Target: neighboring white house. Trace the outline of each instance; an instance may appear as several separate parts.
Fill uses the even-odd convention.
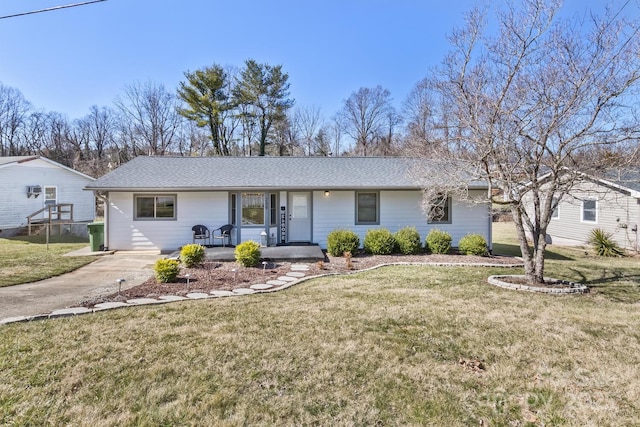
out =
[[[585,175],[583,180],[576,185],[569,194],[559,201],[547,230],[547,241],[552,244],[586,244],[593,229],[600,228],[611,234],[616,243],[627,250],[634,251],[639,251],[638,227],[640,223],[640,171],[626,170],[613,172],[606,175],[608,179],[599,179]]]
[[[83,190],[85,186],[91,184],[95,179],[51,160],[40,156],[13,156],[9,157],[0,157],[0,191],[2,195],[0,199],[0,237],[8,237],[14,235],[23,227],[27,226],[27,217],[46,207],[34,217],[34,220],[47,220],[50,210],[57,216],[56,206],[63,205],[59,208],[67,212],[73,209],[73,221],[67,222],[88,222],[94,220],[95,214],[95,199],[92,193]],[[86,234],[86,225],[79,225],[73,228]],[[69,223],[67,227],[74,227]],[[65,219],[70,216],[66,214]]]
[[[213,230],[227,223],[233,224],[232,244],[253,239],[259,243],[265,236],[270,245],[280,244],[313,243],[325,248],[328,233],[339,228],[354,230],[363,239],[368,229],[385,227],[394,232],[405,226],[415,226],[424,239],[429,230],[436,228],[450,232],[455,246],[461,237],[469,233],[479,233],[491,242],[490,203],[466,203],[448,199],[438,211],[438,215],[429,220],[421,208],[423,185],[410,173],[416,159],[360,157],[138,157],[86,186],[106,200],[105,219],[105,247],[114,250],[153,250],[170,251],[192,242],[192,226],[201,224]],[[487,183],[469,183],[469,192],[486,200]]]

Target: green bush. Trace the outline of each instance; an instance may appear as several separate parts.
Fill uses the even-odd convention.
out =
[[[161,283],[168,283],[175,282],[179,272],[179,261],[172,259],[160,259],[156,261],[154,268],[156,280]]]
[[[488,249],[486,239],[482,235],[478,234],[468,234],[460,239],[458,246],[460,252],[466,255],[471,255],[484,256],[488,255]]]
[[[388,255],[394,252],[395,246],[395,240],[392,233],[387,228],[379,228],[377,229],[369,229],[366,234],[363,243],[364,250],[368,253],[378,255]]]
[[[252,267],[257,265],[260,259],[261,254],[260,250],[260,246],[257,242],[253,241],[246,241],[236,246],[235,253],[235,258],[238,263],[245,267]]]
[[[198,244],[188,244],[183,246],[180,253],[180,259],[185,266],[189,268],[200,264],[204,261],[205,255],[205,250],[203,246]]]
[[[607,232],[600,228],[596,228],[591,231],[589,239],[589,242],[599,256],[608,257],[617,257],[625,255],[623,249],[618,246],[613,239],[612,234]]]
[[[349,252],[355,255],[359,247],[360,242],[357,234],[350,230],[338,229],[329,233],[327,237],[327,250],[330,255],[335,256],[343,256],[344,252]]]
[[[399,252],[406,255],[419,254],[422,250],[421,241],[421,237],[419,233],[415,227],[405,227],[396,232],[394,236],[396,242],[396,246]]]
[[[436,254],[446,254],[450,251],[452,239],[450,233],[436,229],[432,229],[428,234],[426,238],[425,245],[426,249],[430,252]]]

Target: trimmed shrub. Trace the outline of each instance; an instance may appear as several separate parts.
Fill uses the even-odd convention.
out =
[[[155,262],[154,268],[156,280],[161,283],[168,283],[175,282],[177,277],[179,273],[179,261],[172,259],[160,259]]]
[[[260,246],[257,242],[253,241],[246,241],[236,246],[235,251],[235,258],[238,263],[245,267],[252,267],[257,265],[260,259],[261,254],[260,250]]]
[[[619,257],[624,255],[623,249],[618,246],[613,239],[612,234],[607,232],[600,228],[596,228],[591,231],[589,239],[589,243],[594,249],[598,256],[609,257]]]
[[[365,252],[376,255],[388,255],[394,252],[395,246],[395,240],[392,233],[387,228],[379,228],[377,229],[369,229],[366,234],[363,243],[363,247]]]
[[[460,239],[458,246],[460,252],[466,255],[471,255],[484,256],[488,255],[488,249],[486,239],[482,235],[478,234],[468,234]]]
[[[425,245],[426,249],[430,252],[434,254],[446,254],[450,251],[452,239],[450,233],[436,229],[432,229],[428,234],[426,238]]]
[[[415,227],[406,227],[397,231],[394,236],[396,242],[396,246],[399,252],[406,255],[418,254],[422,251],[421,238],[420,234]]]
[[[327,237],[327,250],[330,255],[335,256],[343,256],[344,252],[349,252],[353,254],[357,253],[360,242],[357,234],[350,230],[338,229],[329,233]]]
[[[205,255],[205,251],[203,246],[198,244],[187,244],[182,247],[180,254],[180,259],[185,266],[189,268],[200,264],[204,261]]]

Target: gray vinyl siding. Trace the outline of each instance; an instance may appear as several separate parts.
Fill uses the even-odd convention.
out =
[[[0,191],[2,195],[0,199],[0,229],[18,228],[27,224],[27,216],[35,212],[43,207],[44,194],[37,197],[27,197],[27,186],[40,185],[44,193],[44,186],[57,186],[57,203],[72,203],[74,207],[74,221],[80,222],[91,221],[95,218],[95,205],[93,192],[82,189],[94,181],[82,175],[40,159],[36,159],[21,163],[11,164],[0,168]]]
[[[566,197],[560,201],[558,211],[558,218],[552,218],[547,231],[551,243],[567,240],[580,244],[587,244],[589,235],[593,229],[600,228],[610,233],[618,244],[628,250],[635,250],[637,246],[637,233],[631,230],[640,223],[638,199],[593,183],[583,183],[572,192],[572,197]],[[597,222],[582,222],[582,201],[585,199],[597,200]]]

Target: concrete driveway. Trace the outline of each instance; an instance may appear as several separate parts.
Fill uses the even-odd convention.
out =
[[[72,272],[59,276],[37,282],[0,288],[0,320],[11,317],[22,316],[30,316],[49,313],[55,310],[68,307],[90,298],[115,292],[119,289],[116,280],[123,278],[127,281],[121,285],[123,290],[138,285],[153,276],[153,265],[157,259],[162,257],[159,253],[135,251],[124,251],[101,256],[95,261]]]

